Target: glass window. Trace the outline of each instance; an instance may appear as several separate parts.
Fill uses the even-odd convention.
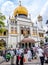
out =
[[[17,33],[17,28],[15,26],[15,33]]]
[[[10,28],[13,29],[13,27]]]
[[[42,32],[42,36],[43,38],[43,34]]]
[[[28,34],[30,34],[30,30],[28,30]]]
[[[17,22],[18,21],[15,21],[15,25]]]
[[[35,29],[33,29],[33,35],[37,35],[37,30]]]
[[[12,27],[11,27],[11,31],[12,33],[14,28]]]
[[[43,33],[39,33],[39,36],[42,37],[43,37]]]
[[[40,38],[41,37],[41,33],[39,33]]]
[[[14,20],[11,20],[11,24],[14,24]]]

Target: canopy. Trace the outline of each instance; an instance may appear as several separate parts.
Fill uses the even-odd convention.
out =
[[[23,43],[28,43],[26,42],[32,43],[36,43],[36,41],[30,38],[25,38],[20,42]]]

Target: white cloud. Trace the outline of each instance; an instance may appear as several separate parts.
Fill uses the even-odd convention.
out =
[[[39,8],[43,6],[39,5],[41,4],[42,0],[35,0],[37,1],[33,0],[29,6],[26,6],[28,10],[31,15],[31,17],[34,23],[35,22],[36,22],[37,17],[40,11]],[[27,2],[27,1],[26,0],[26,2]]]
[[[35,17],[36,18],[33,18],[34,23],[36,20],[37,22],[37,18],[39,14],[46,18],[47,21],[48,13],[48,0],[47,0],[43,7],[41,6],[42,9],[41,10]],[[46,20],[42,21],[45,23],[42,24],[46,23],[44,22]],[[37,12],[36,11],[36,13],[37,13]]]
[[[36,22],[38,14],[42,14],[43,15],[43,14],[46,15],[48,17],[48,11],[47,11],[47,13],[46,13],[46,10],[48,10],[47,7],[48,6],[48,0],[46,0],[47,1],[45,4],[45,5],[43,4],[44,0],[21,0],[22,5],[25,6],[28,9],[29,12],[30,13],[33,21],[33,22]],[[1,3],[5,1],[5,3],[4,4],[2,4],[1,10],[3,12],[3,14],[7,15],[8,16],[12,14],[15,7],[15,5],[17,5],[17,4],[14,4],[14,1],[16,2],[17,1],[19,3],[19,0],[16,0],[16,1],[15,0],[0,0],[0,3]],[[42,8],[42,5],[44,5],[43,8]],[[42,5],[41,4],[42,4]],[[42,9],[41,9],[42,8]],[[40,11],[41,10],[41,11]]]
[[[45,15],[44,14],[47,9],[48,5],[48,0],[43,7],[40,13],[41,15]]]
[[[2,5],[1,9],[2,13],[8,16],[12,14],[13,11],[15,6],[13,2],[9,1],[7,1]]]
[[[0,0],[0,4],[4,2],[4,0]]]

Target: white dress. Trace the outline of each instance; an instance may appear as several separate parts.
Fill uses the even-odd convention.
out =
[[[36,51],[38,51],[38,56],[41,57],[43,56],[44,51],[40,48]]]
[[[31,59],[32,58],[32,54],[30,50],[28,50],[27,55],[28,59]]]

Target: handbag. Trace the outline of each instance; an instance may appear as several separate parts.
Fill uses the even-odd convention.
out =
[[[18,60],[22,59],[21,58],[21,56],[18,56]]]
[[[24,57],[23,60],[24,63],[26,61]]]

